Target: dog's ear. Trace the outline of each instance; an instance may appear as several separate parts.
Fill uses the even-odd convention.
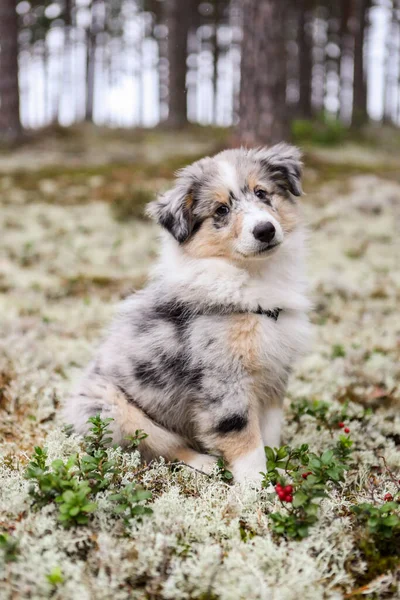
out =
[[[280,143],[268,148],[257,150],[256,158],[260,161],[262,168],[266,170],[268,177],[274,181],[279,186],[288,191],[295,196],[302,196],[301,180],[302,170],[301,153],[299,149],[286,143]]]
[[[193,229],[193,214],[192,210],[193,204],[193,196],[190,187],[187,182],[178,180],[174,188],[163,194],[155,201],[149,204],[147,208],[147,214],[168,231],[170,232],[179,243],[185,242],[189,237]]]

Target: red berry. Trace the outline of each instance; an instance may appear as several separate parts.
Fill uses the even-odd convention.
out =
[[[306,479],[308,477],[308,473],[303,473],[302,476],[303,479]]]
[[[284,490],[286,494],[291,494],[293,491],[293,487],[290,485],[286,485],[288,486],[285,486]]]
[[[293,496],[291,495],[287,495],[285,499],[286,502],[291,503],[293,500]]]
[[[342,428],[346,425],[342,422],[339,422],[338,425],[339,428]]]
[[[391,493],[386,493],[384,497],[385,502],[386,501],[390,501],[389,502],[393,500],[393,497]]]
[[[350,434],[350,429],[347,427],[345,427],[344,430],[344,432],[348,434],[349,432]]]

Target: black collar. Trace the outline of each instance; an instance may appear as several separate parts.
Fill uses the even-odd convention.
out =
[[[218,314],[222,315],[237,314],[254,314],[259,315],[266,316],[272,319],[276,322],[279,316],[283,309],[277,307],[272,309],[263,309],[258,305],[257,309],[247,309],[241,308],[234,306],[226,306],[222,307],[214,306],[210,306],[203,310],[201,314]]]
[[[157,312],[160,316],[168,319],[179,325],[196,316],[219,316],[239,314],[254,314],[268,317],[272,319],[276,322],[283,309],[279,308],[265,309],[261,308],[259,304],[256,309],[249,309],[240,307],[236,305],[216,304],[199,305],[195,306],[176,300],[171,300],[164,303],[160,303],[156,308]]]
[[[268,317],[274,319],[272,320],[277,321],[280,313],[281,313],[283,309],[279,308],[275,308],[270,310],[262,309],[259,305],[256,311],[249,311],[255,314],[264,315]]]

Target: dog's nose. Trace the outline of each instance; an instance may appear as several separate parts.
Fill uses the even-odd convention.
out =
[[[275,235],[276,231],[274,225],[270,222],[264,222],[266,223],[261,223],[255,226],[253,230],[253,234],[256,239],[264,243],[268,243],[271,242]]]

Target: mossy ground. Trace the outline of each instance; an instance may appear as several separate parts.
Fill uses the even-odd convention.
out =
[[[269,513],[279,508],[276,498],[264,491],[233,486],[181,469],[173,471],[161,463],[137,476],[143,486],[153,491],[153,514],[125,529],[114,519],[106,493],[98,497],[98,508],[87,527],[64,529],[58,524],[55,506],[33,513],[23,472],[35,444],[46,444],[51,460],[79,450],[79,439],[64,436],[60,428],[60,404],[91,356],[120,299],[143,285],[158,248],[156,227],[137,216],[136,197],[140,206],[154,193],[167,187],[175,168],[222,147],[227,133],[196,128],[177,137],[165,132],[61,132],[49,135],[0,158],[0,450],[0,530],[19,543],[15,560],[4,561],[14,550],[0,551],[0,598],[119,599],[277,599],[400,598],[397,544],[382,557],[351,513],[350,505],[361,502],[382,503],[385,493],[396,494],[400,475],[400,330],[397,318],[400,295],[399,253],[400,191],[398,159],[375,147],[361,148],[353,143],[334,149],[306,147],[304,214],[310,226],[309,276],[314,307],[315,336],[310,352],[294,371],[288,391],[284,441],[294,446],[306,442],[316,453],[332,446],[340,432],[327,428],[313,416],[297,413],[294,407],[303,399],[328,401],[331,411],[345,409],[354,447],[352,467],[340,489],[321,502],[319,521],[304,541],[286,541],[271,534]],[[130,481],[139,467],[137,454],[123,455],[125,481]],[[120,199],[122,204],[116,221],[111,205]]]

